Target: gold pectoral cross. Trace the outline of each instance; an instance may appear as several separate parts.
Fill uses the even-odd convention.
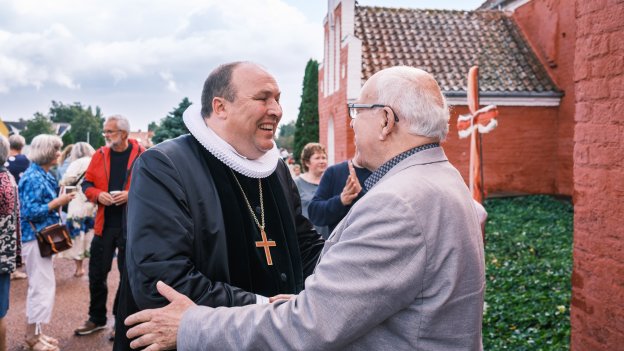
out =
[[[268,241],[267,238],[266,234],[263,228],[260,228],[261,233],[262,241],[256,241],[256,247],[263,247],[266,255],[267,263],[269,266],[273,265],[273,264],[269,247],[276,247],[276,245],[275,241]]]

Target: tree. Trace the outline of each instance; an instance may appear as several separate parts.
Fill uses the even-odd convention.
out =
[[[155,122],[153,121],[148,124],[148,131],[154,131],[158,128],[158,124]]]
[[[277,138],[276,139],[276,143],[279,148],[283,148],[292,153],[293,147],[295,128],[295,121],[291,121],[290,123],[284,124],[280,126],[280,130]]]
[[[318,102],[318,68],[319,64],[316,60],[310,59],[306,66],[303,83],[303,88],[297,121],[295,125],[294,142],[294,148],[293,155],[297,163],[300,163],[300,156],[304,146],[310,142],[318,142],[319,138],[319,125]]]
[[[171,139],[189,132],[184,123],[182,118],[184,111],[192,104],[186,96],[174,110],[170,112],[165,118],[161,119],[160,126],[156,129],[153,137],[152,138],[153,143],[156,144],[166,140]]]
[[[54,128],[52,123],[48,117],[38,112],[36,112],[33,119],[29,120],[28,121],[25,127],[25,130],[20,133],[26,139],[26,143],[30,144],[33,138],[38,135],[43,134],[55,134]]]
[[[104,119],[100,108],[96,106],[96,110],[95,115],[90,106],[85,108],[78,101],[71,105],[66,105],[61,102],[52,101],[52,106],[49,111],[50,118],[53,122],[60,123],[71,123],[71,128],[63,137],[64,144],[79,142],[81,141],[88,142],[96,149],[106,143],[102,134],[102,128]]]

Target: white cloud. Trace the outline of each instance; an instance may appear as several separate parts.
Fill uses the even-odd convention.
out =
[[[276,77],[283,91],[285,119],[295,119],[305,65],[308,59],[322,56],[322,23],[312,23],[297,9],[279,0],[227,1],[190,0],[181,2],[172,0],[148,1],[59,0],[48,2],[33,0],[0,0],[5,15],[0,15],[0,78],[0,115],[10,120],[16,110],[21,116],[31,116],[35,111],[46,112],[48,107],[35,109],[26,101],[16,101],[10,94],[31,88],[44,94],[40,100],[71,102],[87,99],[87,103],[101,106],[105,114],[132,109],[141,125],[162,118],[185,96],[196,100],[200,94],[202,82],[211,69],[217,65],[231,60],[251,60],[266,66]],[[131,95],[136,105],[131,107],[119,98],[119,94]]]

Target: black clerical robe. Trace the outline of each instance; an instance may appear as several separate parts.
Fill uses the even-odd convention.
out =
[[[211,154],[190,134],[157,145],[145,152],[135,163],[128,204],[126,265],[127,271],[122,274],[115,350],[127,349],[127,341],[119,334],[125,330],[120,325],[126,316],[142,309],[165,306],[167,302],[156,290],[155,284],[161,280],[199,304],[213,307],[224,306],[238,306],[255,303],[257,294],[271,297],[280,293],[294,294],[303,290],[305,278],[312,273],[324,242],[306,218],[302,216],[299,195],[286,165],[281,160],[275,172],[261,180],[262,184],[267,239],[275,241],[276,246],[270,248],[273,265],[268,266],[265,250],[255,244],[263,239],[234,178],[236,176],[259,221],[261,220],[258,180],[234,172]]]

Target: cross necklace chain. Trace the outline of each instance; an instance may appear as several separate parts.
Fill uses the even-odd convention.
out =
[[[271,255],[269,247],[276,247],[275,241],[271,241],[267,240],[267,236],[265,230],[265,220],[263,200],[262,186],[260,177],[258,178],[259,190],[260,205],[261,211],[261,221],[259,221],[256,215],[253,210],[251,205],[240,183],[233,171],[231,170],[233,176],[242,194],[246,204],[254,220],[260,231],[262,241],[256,241],[255,243],[256,247],[263,247],[267,261],[267,265],[272,266],[273,264]]]

